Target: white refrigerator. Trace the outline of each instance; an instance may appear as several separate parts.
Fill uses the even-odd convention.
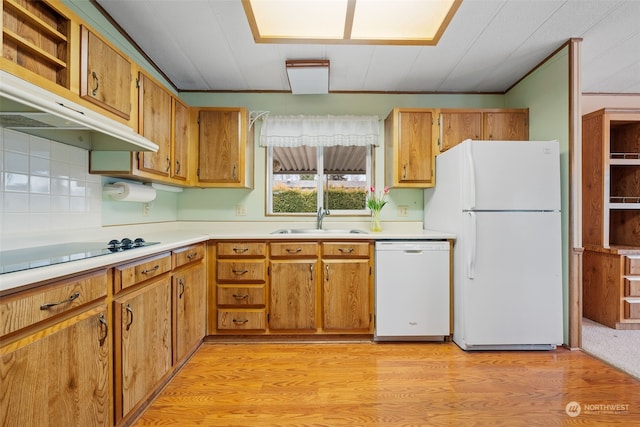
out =
[[[457,237],[454,247],[453,266],[453,341],[464,350],[533,350],[552,349],[563,342],[563,318],[560,155],[558,141],[487,141],[467,140],[436,157],[436,187],[425,190],[424,228],[454,233]]]

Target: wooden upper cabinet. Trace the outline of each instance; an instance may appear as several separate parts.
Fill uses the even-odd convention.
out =
[[[385,185],[392,187],[403,187],[424,188],[434,186],[434,167],[433,132],[434,111],[427,109],[394,108],[385,120]]]
[[[156,153],[150,152],[139,152],[138,167],[141,170],[164,176],[169,176],[171,168],[171,136],[172,127],[171,123],[172,113],[172,96],[165,89],[143,73],[139,73],[138,83],[139,87],[139,133],[158,145],[159,149]]]
[[[253,138],[249,138],[248,119],[248,111],[244,108],[209,108],[211,109],[200,109],[198,118],[199,128],[199,139],[197,181],[199,185],[211,186],[253,188]]]
[[[172,159],[171,173],[171,177],[177,180],[186,181],[188,178],[190,138],[189,113],[189,108],[173,97],[173,139],[171,159]]]
[[[499,111],[483,112],[483,138],[487,140],[529,140],[528,121],[528,110],[505,110]]]
[[[69,18],[42,1],[28,0],[4,0],[2,4],[2,58],[22,68],[38,75],[64,88],[69,88],[69,78],[70,22]],[[29,80],[29,77],[21,73],[20,77]]]
[[[82,25],[81,30],[81,55],[80,96],[85,99],[129,121],[131,110],[131,86],[132,82],[131,69],[131,62],[99,37]]]
[[[450,148],[467,139],[475,139],[477,140],[482,138],[482,113],[469,111],[461,111],[459,112],[441,112],[439,120],[440,130],[440,150],[445,151]]]
[[[484,140],[529,140],[528,109],[441,109],[439,115],[439,136],[438,145],[441,153],[467,139]]]

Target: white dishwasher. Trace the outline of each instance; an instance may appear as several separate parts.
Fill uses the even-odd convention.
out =
[[[450,245],[448,241],[376,241],[375,246],[375,326],[374,341],[430,341],[443,340],[450,335]]]

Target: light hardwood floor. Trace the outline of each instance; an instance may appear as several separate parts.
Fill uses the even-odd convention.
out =
[[[237,344],[205,343],[200,348],[134,425],[139,426],[421,426],[475,426],[640,425],[640,381],[580,351],[565,350],[525,352],[464,352],[452,343],[260,343]],[[565,409],[572,402],[579,404],[580,414],[572,418]]]

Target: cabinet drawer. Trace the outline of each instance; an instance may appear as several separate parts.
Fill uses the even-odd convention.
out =
[[[265,286],[243,287],[235,287],[217,286],[217,305],[236,306],[265,306]]]
[[[199,244],[193,245],[173,250],[173,255],[174,259],[173,263],[175,269],[189,263],[203,259],[205,255],[206,245],[203,243]]]
[[[136,262],[119,266],[115,268],[115,292],[121,290],[160,275],[171,270],[171,257],[170,253],[165,253],[151,258],[146,258]]]
[[[640,256],[625,256],[625,274],[628,275],[640,275]]]
[[[217,257],[233,257],[235,258],[240,257],[265,257],[266,251],[266,244],[263,242],[218,242],[217,247]]]
[[[217,327],[218,330],[266,330],[266,321],[265,310],[218,310]]]
[[[630,300],[624,301],[624,308],[625,318],[627,319],[640,320],[640,299],[635,300]]]
[[[0,304],[0,337],[21,329],[27,327],[69,311],[77,307],[106,296],[109,276],[105,269],[97,272],[79,276],[51,285],[24,292],[10,297],[4,298]]]
[[[630,297],[640,297],[640,278],[636,279],[630,279],[626,278],[624,279],[625,287],[625,296]]]
[[[360,258],[369,256],[369,242],[322,242],[322,251],[323,257],[343,257]]]
[[[219,260],[217,263],[217,281],[220,283],[230,282],[253,283],[264,283],[266,276],[266,260]]]
[[[271,257],[316,257],[318,252],[318,244],[314,242],[275,242],[270,244],[270,253]]]

